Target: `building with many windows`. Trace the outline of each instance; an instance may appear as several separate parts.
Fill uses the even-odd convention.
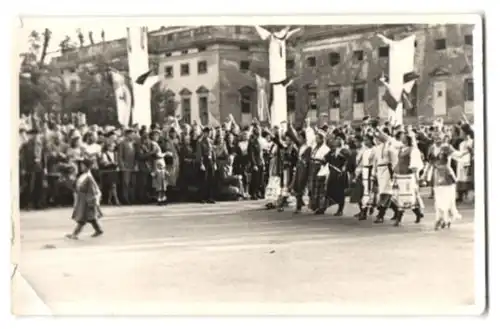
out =
[[[387,117],[388,107],[382,98],[385,90],[379,80],[382,74],[388,76],[389,48],[371,31],[350,32],[343,35],[331,35],[321,32],[302,43],[299,54],[286,65],[292,72],[298,74],[299,79],[288,91],[288,109],[291,116],[302,116],[306,113],[313,121],[322,116],[327,116],[331,121],[360,120],[366,115]],[[412,108],[405,111],[405,118],[411,122],[419,117],[443,117],[447,119],[459,119],[463,112],[473,115],[472,35],[473,25],[425,25],[423,26],[396,26],[383,29],[377,28],[376,33],[382,33],[392,39],[399,40],[411,33],[416,34],[415,51],[415,70],[419,77],[411,93]]]
[[[314,121],[325,116],[332,122],[359,120],[366,115],[386,117],[388,109],[382,98],[385,89],[378,80],[382,74],[388,75],[389,49],[375,34],[380,33],[397,40],[411,33],[416,34],[415,71],[420,76],[411,93],[413,108],[406,111],[405,116],[409,121],[416,120],[419,116],[428,117],[440,116],[452,119],[459,119],[463,111],[472,115],[473,109],[472,46],[472,25],[368,25],[330,26],[303,26],[300,35],[288,43],[287,70],[296,78],[288,90],[288,111],[290,119],[300,122],[307,115]],[[163,94],[162,101],[153,117],[160,121],[167,115],[178,115],[188,122],[196,121],[205,124],[216,124],[222,121],[231,113],[237,121],[245,124],[257,115],[257,96],[255,73],[266,77],[268,73],[267,42],[260,39],[252,26],[193,26],[164,28],[149,33],[148,44],[151,63],[156,63],[161,80],[156,91]],[[124,72],[128,71],[126,56],[126,40],[122,39],[81,48],[54,59],[53,65],[59,68],[67,81],[77,89],[78,80],[76,72],[83,66],[93,67],[99,57]]]

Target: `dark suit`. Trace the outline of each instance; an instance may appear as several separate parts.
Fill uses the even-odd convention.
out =
[[[137,163],[136,144],[132,141],[127,140],[123,140],[118,146],[117,155],[119,168],[121,172],[121,181],[122,199],[126,204],[130,203],[135,202],[135,178],[134,173],[136,169]]]
[[[212,141],[208,138],[203,137],[197,142],[196,149],[196,162],[199,166],[200,170],[201,181],[200,192],[200,197],[201,201],[213,201],[215,196],[215,190],[214,192],[215,182],[215,165],[216,157],[213,146]]]
[[[298,150],[293,184],[293,188],[297,201],[296,207],[299,212],[304,204],[303,199],[304,192],[308,184],[310,163],[312,148],[306,145],[301,154],[300,153],[301,149]]]
[[[251,171],[250,187],[249,191],[252,198],[257,198],[262,197],[260,194],[261,188],[264,183],[263,181],[264,173],[264,160],[263,151],[257,136],[252,136],[249,142],[248,149],[248,153]]]
[[[45,174],[44,170],[46,165],[46,155],[45,157],[46,150],[44,147],[43,142],[37,137],[29,140],[24,146],[22,150],[25,168],[27,172],[28,180],[28,202],[32,204],[35,208],[39,208],[43,206],[44,196],[44,186]]]

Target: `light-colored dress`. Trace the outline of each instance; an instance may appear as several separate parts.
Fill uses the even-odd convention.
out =
[[[169,172],[167,171],[164,159],[162,157],[160,158],[155,160],[155,168],[153,172],[151,173],[152,177],[152,185],[153,189],[157,192],[166,192],[169,184],[168,185],[169,179]]]

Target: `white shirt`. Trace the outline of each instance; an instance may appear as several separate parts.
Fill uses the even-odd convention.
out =
[[[91,156],[94,156],[100,153],[101,151],[101,145],[100,145],[96,143],[88,145],[88,144],[84,146],[85,150],[86,153]]]
[[[238,144],[243,154],[246,155],[248,151],[248,141],[240,141],[242,142],[238,142],[240,143]]]
[[[312,158],[318,160],[323,160],[327,154],[330,150],[329,147],[324,144],[317,148],[319,149],[313,150]]]

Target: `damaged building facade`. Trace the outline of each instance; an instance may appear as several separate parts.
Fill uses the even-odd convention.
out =
[[[419,77],[411,93],[412,108],[405,110],[405,119],[412,123],[420,118],[442,117],[448,120],[458,120],[464,112],[472,117],[474,104],[472,54],[472,25],[454,25],[398,25],[302,26],[302,32],[287,44],[287,68],[289,75],[295,77],[294,82],[287,88],[288,112],[290,120],[300,124],[307,115],[313,122],[321,119],[333,122],[356,121],[367,115],[385,117],[388,109],[382,98],[385,91],[379,79],[383,74],[388,75],[389,49],[375,34],[380,33],[392,39],[398,40],[410,34],[416,34],[415,51],[415,70]],[[257,116],[257,91],[255,73],[267,78],[268,72],[267,42],[261,40],[252,26],[194,26],[190,27],[171,27],[149,32],[148,44],[151,64],[157,64],[160,81],[153,92],[152,107],[154,121],[162,122],[168,115],[178,115],[186,122],[217,125],[230,114],[239,122],[246,124],[249,118]],[[69,84],[76,84],[78,70],[83,66],[91,66],[97,56],[103,56],[123,72],[127,72],[126,39],[121,39],[82,48],[54,59],[52,64],[59,68]]]

